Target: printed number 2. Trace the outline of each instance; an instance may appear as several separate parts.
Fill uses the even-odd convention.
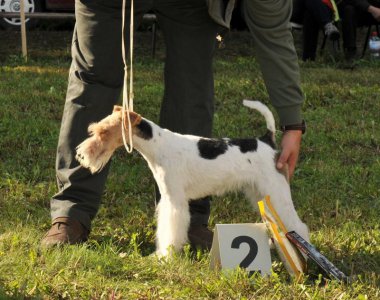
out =
[[[239,265],[242,268],[247,268],[253,261],[256,257],[258,253],[258,246],[256,242],[252,237],[246,236],[239,236],[235,238],[234,238],[232,242],[231,247],[235,249],[239,249],[241,244],[246,242],[249,246],[249,251],[247,255],[241,262]]]

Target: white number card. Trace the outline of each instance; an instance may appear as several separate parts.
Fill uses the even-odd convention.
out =
[[[248,271],[260,271],[261,275],[271,275],[271,258],[269,244],[269,238],[267,234],[267,228],[265,224],[261,223],[257,223],[255,224],[218,224],[215,226],[214,237],[211,252],[211,258],[210,267],[213,269],[217,268],[228,269],[234,269],[238,267],[244,268]]]

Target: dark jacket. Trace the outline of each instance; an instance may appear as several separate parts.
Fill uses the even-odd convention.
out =
[[[346,5],[352,5],[357,8],[363,11],[365,11],[367,12],[370,5],[380,8],[380,0],[343,0],[342,2]]]

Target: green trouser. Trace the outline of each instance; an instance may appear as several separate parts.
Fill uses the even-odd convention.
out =
[[[59,192],[51,199],[51,214],[53,219],[62,216],[75,218],[89,229],[99,207],[109,168],[109,165],[98,174],[91,175],[88,170],[80,167],[75,159],[75,148],[88,136],[87,129],[89,124],[100,120],[112,112],[113,105],[118,101],[123,83],[123,66],[121,52],[121,30],[122,0],[112,0],[77,1],[75,8],[76,20],[72,48],[72,64],[70,70],[68,87],[58,144],[56,170]],[[164,74],[165,88],[160,117],[161,126],[180,133],[211,136],[212,128],[214,87],[213,82],[212,59],[218,25],[208,15],[205,0],[136,0],[135,5],[135,19],[140,21],[144,13],[151,11],[155,12],[166,43],[166,57]],[[191,202],[192,223],[207,224],[210,210],[208,199]],[[127,0],[127,11],[131,5]],[[129,41],[128,35],[125,41]]]

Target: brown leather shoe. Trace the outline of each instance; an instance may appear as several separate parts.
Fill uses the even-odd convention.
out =
[[[194,225],[190,225],[190,227],[188,231],[188,237],[190,244],[193,249],[198,249],[205,250],[209,251],[211,249],[213,238],[213,233],[212,231],[208,229],[206,225],[200,225],[192,224]]]
[[[89,232],[80,222],[71,218],[65,217],[59,217],[53,220],[52,225],[50,229],[41,241],[41,246],[46,247],[52,247],[65,244],[77,244],[85,242],[88,238]]]

